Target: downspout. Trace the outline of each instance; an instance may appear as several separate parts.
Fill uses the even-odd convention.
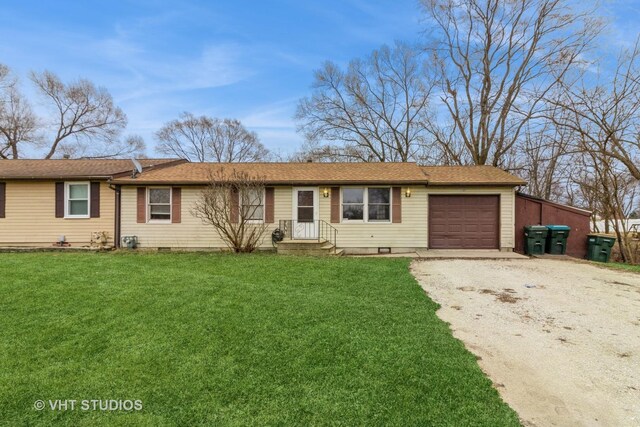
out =
[[[115,191],[115,208],[114,231],[114,245],[116,249],[121,248],[121,185],[114,185],[110,184],[109,187],[110,189]]]

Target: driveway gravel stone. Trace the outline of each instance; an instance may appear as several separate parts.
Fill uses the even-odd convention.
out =
[[[412,265],[412,272],[430,297],[441,305],[438,315],[451,325],[454,334],[477,356],[481,367],[491,379],[505,401],[518,412],[525,426],[568,426],[583,425],[640,426],[640,274],[609,270],[582,262],[541,259],[519,260],[415,260]]]

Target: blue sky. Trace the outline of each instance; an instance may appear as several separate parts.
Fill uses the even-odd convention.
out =
[[[364,0],[294,1],[117,1],[85,2],[59,0],[48,2],[18,1],[4,2],[0,16],[0,61],[11,67],[22,79],[27,90],[26,77],[29,70],[49,69],[67,80],[84,77],[108,88],[130,119],[127,133],[141,134],[147,143],[149,156],[154,154],[153,133],[165,122],[176,117],[183,111],[220,117],[238,118],[257,133],[268,148],[284,154],[295,151],[302,142],[302,137],[296,134],[293,116],[298,98],[309,94],[314,71],[327,59],[343,64],[356,57],[365,55],[382,44],[400,40],[417,41],[421,36],[421,19],[417,0],[368,1]],[[613,45],[628,41],[629,34],[636,34],[640,6],[633,0],[605,0],[604,9],[614,23],[605,37]]]
[[[4,2],[0,19],[0,62],[7,64],[25,81],[29,70],[49,69],[66,79],[85,77],[109,89],[129,118],[128,132],[143,135],[149,147],[149,154],[153,154],[153,132],[183,111],[222,117],[238,118],[258,134],[268,148],[285,153],[294,151],[302,143],[302,137],[297,135],[292,117],[297,100],[308,93],[315,69],[328,59],[346,64],[351,58],[365,54],[384,43],[420,37],[420,18],[415,0],[408,0],[373,3],[365,0],[307,1],[167,1],[76,2],[60,0],[53,2]]]

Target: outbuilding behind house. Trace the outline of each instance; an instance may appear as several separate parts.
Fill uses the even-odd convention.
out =
[[[571,229],[567,243],[567,255],[578,258],[585,258],[587,254],[587,237],[590,232],[590,222],[591,212],[589,211],[553,202],[518,192],[515,199],[515,206],[516,210],[515,231],[516,242],[515,251],[521,253],[525,253],[525,246],[524,227],[531,225],[568,225]]]

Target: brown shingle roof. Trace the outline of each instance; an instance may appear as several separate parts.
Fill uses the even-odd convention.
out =
[[[128,184],[203,184],[208,182],[211,174],[221,170],[226,174],[231,174],[234,169],[239,172],[244,172],[263,179],[266,183],[287,185],[302,184],[341,184],[360,183],[383,184],[426,183],[426,178],[418,166],[414,163],[232,163],[186,163],[160,169],[146,171],[134,178],[128,177],[114,178],[113,183]]]
[[[417,184],[440,185],[507,185],[512,186],[526,184],[522,180],[502,170],[489,166],[451,166],[421,167],[413,163],[233,163],[184,163],[169,167],[148,170],[134,178],[127,176],[114,178],[113,183],[142,185],[155,184],[195,185],[207,183],[212,173],[222,170],[224,174],[229,174],[234,170],[263,178],[268,184],[295,185],[313,184],[318,185],[343,184]]]
[[[133,170],[133,164],[131,160],[125,159],[71,159],[49,160],[21,160],[0,160],[0,179],[106,179],[116,174],[129,172]],[[139,159],[143,169],[178,161],[175,159]]]
[[[437,186],[450,185],[504,185],[513,186],[526,185],[525,181],[507,172],[492,166],[426,166],[421,168],[427,178],[429,185]]]

